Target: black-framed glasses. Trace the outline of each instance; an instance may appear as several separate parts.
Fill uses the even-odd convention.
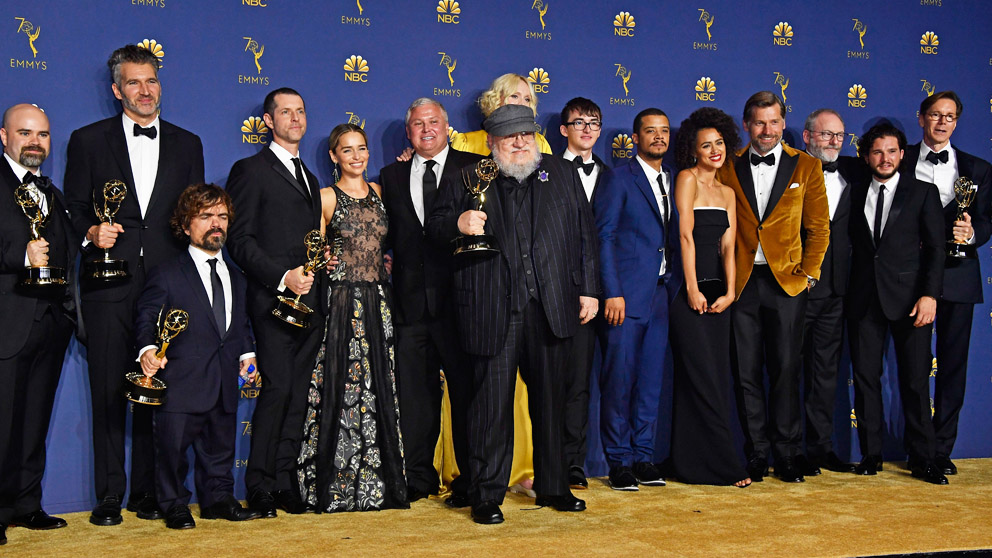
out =
[[[566,126],[570,126],[579,131],[587,129],[587,128],[593,131],[597,131],[601,129],[602,125],[601,121],[586,121],[578,119],[571,122],[564,123]]]
[[[823,141],[829,142],[836,138],[839,140],[843,140],[845,133],[844,131],[838,132],[833,132],[825,130],[819,131],[810,131],[811,133],[819,138]]]
[[[932,112],[925,114],[929,121],[937,122],[943,119],[946,123],[951,123],[955,122],[956,118],[956,114],[944,114],[937,112]]]

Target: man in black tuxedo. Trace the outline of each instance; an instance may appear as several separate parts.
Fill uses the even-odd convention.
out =
[[[380,174],[384,202],[389,218],[388,244],[393,252],[392,271],[396,333],[397,379],[409,501],[413,502],[438,492],[438,474],[433,465],[435,449],[440,432],[442,393],[439,370],[444,370],[451,406],[453,444],[459,475],[452,483],[452,495],[445,502],[451,507],[469,506],[468,492],[469,478],[467,428],[467,407],[472,394],[471,370],[458,342],[451,291],[452,251],[449,246],[438,246],[427,241],[424,224],[434,207],[440,178],[459,188],[460,169],[478,161],[481,157],[450,148],[447,139],[448,120],[445,108],[433,98],[419,98],[410,105],[405,120],[406,130],[415,154],[408,160],[387,165]]]
[[[929,386],[931,331],[942,281],[945,246],[939,194],[935,186],[898,172],[905,146],[905,134],[884,120],[860,138],[859,151],[871,170],[871,180],[863,179],[852,185],[850,231],[852,249],[851,272],[847,303],[849,335],[855,392],[855,409],[862,460],[856,468],[856,474],[873,475],[882,468],[883,418],[881,384],[883,358],[889,332],[895,345],[899,388],[905,422],[904,445],[913,465],[912,475],[935,484],[947,484],[947,479],[934,464],[935,450],[934,430],[930,415]]]
[[[46,461],[46,438],[65,353],[72,331],[73,303],[71,286],[29,290],[19,285],[20,275],[27,267],[44,266],[60,267],[68,273],[74,262],[77,246],[62,195],[39,170],[49,153],[51,144],[48,117],[34,105],[20,104],[6,109],[0,131],[4,154],[0,163],[0,317],[0,418],[0,544],[6,544],[6,529],[8,525],[39,529],[52,529],[67,526],[63,519],[50,516],[41,508],[42,485]],[[42,200],[39,206],[46,217],[38,240],[32,240],[30,221],[15,200],[15,190],[23,184],[29,184],[33,194]]]
[[[804,388],[804,406],[806,421],[806,454],[798,457],[800,471],[809,476],[819,475],[821,466],[836,472],[852,472],[855,467],[840,460],[833,449],[834,409],[843,334],[844,296],[847,292],[850,261],[850,242],[848,232],[850,209],[850,184],[859,179],[865,165],[859,158],[840,155],[845,137],[844,122],[835,110],[822,108],[811,113],[806,120],[803,133],[807,154],[819,159],[822,165],[830,219],[830,239],[821,268],[819,282],[809,290],[805,316],[803,346]]]
[[[936,320],[936,344],[937,372],[935,378],[934,409],[933,421],[936,439],[936,464],[946,476],[956,474],[957,470],[950,457],[956,439],[958,421],[964,398],[972,323],[975,304],[983,302],[982,278],[977,248],[986,244],[992,232],[992,170],[989,163],[952,146],[950,140],[964,107],[954,91],[941,91],[927,97],[921,104],[918,120],[923,132],[923,142],[907,147],[903,163],[907,174],[937,186],[943,211],[946,239],[963,241],[962,251],[965,258],[946,257],[944,267],[943,289],[940,294]],[[954,194],[954,182],[960,177],[967,177],[979,188],[962,221],[957,221],[958,206]]]
[[[246,282],[242,274],[226,262],[221,252],[227,237],[228,224],[235,216],[232,201],[227,193],[216,185],[196,184],[187,188],[180,197],[171,224],[176,237],[189,240],[188,249],[176,258],[152,270],[137,305],[136,335],[142,372],[149,377],[159,375],[169,388],[163,406],[155,408],[153,424],[156,458],[156,487],[159,506],[165,511],[167,528],[186,529],[196,527],[188,507],[191,494],[184,484],[188,471],[187,451],[192,446],[195,457],[195,478],[201,518],[240,521],[257,518],[258,514],[244,509],[234,497],[233,467],[235,456],[239,376],[254,381],[256,374],[254,348],[246,308]],[[188,313],[188,326],[171,341],[167,355],[157,358],[157,339],[160,313],[182,309]]]
[[[156,56],[142,47],[128,45],[113,52],[108,62],[113,78],[112,89],[124,112],[74,131],[69,141],[65,174],[65,193],[76,234],[83,243],[84,260],[102,259],[103,249],[110,249],[110,258],[127,261],[131,278],[110,284],[81,278],[83,320],[94,325],[88,329],[88,365],[92,401],[95,485],[98,502],[89,520],[95,525],[115,525],[121,523],[120,505],[128,485],[125,469],[125,426],[127,405],[124,396],[124,373],[133,366],[134,340],[132,333],[134,305],[144,285],[146,273],[157,264],[174,258],[185,247],[171,235],[168,222],[179,195],[190,184],[204,181],[202,144],[198,136],[160,119],[161,86],[158,77],[159,63]],[[127,508],[143,519],[161,519],[154,493],[154,453],[151,428],[151,411],[145,406],[135,405],[132,412],[131,483]],[[123,181],[128,191],[112,226],[99,221],[93,209],[94,196],[101,200],[105,183],[116,180]]]
[[[588,482],[585,475],[586,437],[589,413],[590,377],[594,365],[596,338],[596,325],[592,321],[580,325],[573,340],[566,367],[565,408],[564,414],[565,432],[564,446],[570,487],[574,489],[588,489]],[[567,139],[567,146],[562,157],[576,166],[587,201],[591,203],[601,177],[608,167],[592,150],[601,133],[602,123],[602,111],[591,99],[576,97],[567,102],[561,112],[560,133]]]
[[[469,433],[472,516],[477,523],[492,524],[504,521],[499,506],[505,494],[510,472],[512,433],[512,405],[517,365],[529,391],[529,410],[533,423],[537,506],[551,506],[560,511],[583,511],[586,505],[569,492],[562,442],[563,375],[571,338],[580,322],[589,322],[597,312],[596,244],[591,214],[574,167],[557,157],[540,157],[533,137],[538,128],[530,106],[506,105],[493,111],[483,124],[499,173],[488,188],[484,211],[475,211],[475,200],[459,179],[442,185],[440,197],[428,223],[428,234],[443,247],[460,235],[490,234],[500,254],[456,257],[453,295],[461,342],[472,363],[476,392],[469,406]]]
[[[271,143],[253,156],[237,161],[231,169],[226,187],[240,216],[232,225],[228,247],[231,257],[246,273],[248,280],[248,311],[256,338],[260,367],[264,372],[265,386],[258,397],[253,417],[251,449],[246,474],[249,507],[264,517],[275,517],[277,506],[290,513],[305,513],[307,509],[300,496],[295,470],[301,443],[308,385],[323,330],[326,294],[320,287],[321,281],[302,271],[308,255],[303,240],[309,231],[321,228],[321,205],[318,180],[303,164],[299,156],[299,147],[307,126],[304,100],[293,88],[279,88],[265,97],[263,121],[273,133]],[[275,317],[272,313],[279,294],[302,295],[301,301],[314,311],[309,328],[295,327]]]

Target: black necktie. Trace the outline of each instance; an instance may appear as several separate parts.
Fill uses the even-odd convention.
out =
[[[822,163],[822,167],[824,172],[831,172],[829,173],[837,172],[838,168],[838,163],[840,162],[836,161]]]
[[[664,181],[664,173],[660,173],[657,178],[657,180],[661,192],[663,213],[663,227],[667,227],[670,215],[668,203],[668,194],[665,188]]]
[[[133,135],[136,136],[143,135],[153,140],[157,137],[157,129],[153,126],[145,128],[140,126],[139,124],[135,123],[133,129]]]
[[[425,222],[428,215],[431,212],[435,195],[437,191],[437,178],[433,168],[437,163],[433,160],[427,160],[425,163],[425,170],[422,183],[423,195],[424,216],[423,221]]]
[[[935,165],[942,163],[947,163],[949,155],[947,149],[938,153],[932,151],[926,155],[926,160],[932,164]]]
[[[879,191],[876,202],[873,239],[876,247],[877,248],[880,243],[880,239],[882,231],[882,226],[884,202],[885,184],[880,185]]]
[[[574,166],[578,169],[582,169],[586,176],[590,176],[596,165],[595,160],[588,163],[584,163],[577,157],[573,159]]]
[[[301,160],[297,156],[291,159],[294,164],[295,168],[295,177],[297,181],[309,198],[310,194],[309,189],[306,182],[304,178],[303,168]]]
[[[226,306],[223,286],[216,267],[218,262],[217,258],[211,258],[207,260],[211,268],[212,307],[215,320],[221,333],[225,333],[227,328],[226,319]]]
[[[759,165],[763,163],[773,167],[775,163],[775,157],[774,153],[770,153],[765,156],[759,156],[751,152],[750,157],[750,163],[755,166]]]

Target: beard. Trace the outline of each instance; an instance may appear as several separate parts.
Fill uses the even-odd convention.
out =
[[[880,181],[887,180],[893,177],[898,171],[898,166],[895,166],[891,172],[887,173],[883,173],[877,170],[873,169],[872,173],[873,177]]]
[[[217,252],[223,247],[226,241],[227,235],[226,231],[220,228],[213,228],[205,233],[201,238],[191,242],[195,247],[212,252]],[[218,237],[213,237],[212,235],[217,232],[222,234]]]
[[[40,167],[47,157],[47,152],[42,148],[38,148],[41,152],[30,152],[23,148],[20,153],[18,159],[19,164],[27,168],[36,168]]]
[[[505,159],[500,152],[494,150],[491,155],[498,165],[502,173],[517,180],[518,182],[522,182],[538,168],[541,159],[539,155],[536,142],[529,147],[531,152],[529,160],[521,163],[515,163]]]
[[[818,159],[822,162],[829,163],[836,161],[839,157],[840,149],[832,150],[828,150],[817,146],[809,145],[807,148],[808,153]]]

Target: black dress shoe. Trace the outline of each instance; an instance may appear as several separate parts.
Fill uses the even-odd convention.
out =
[[[783,482],[792,483],[800,483],[805,481],[803,473],[797,465],[795,458],[791,457],[781,457],[776,460],[775,465],[775,473]]]
[[[250,492],[247,499],[249,510],[257,512],[260,518],[274,518],[277,516],[275,500],[269,492],[259,489],[255,489]]]
[[[795,457],[795,461],[797,469],[805,476],[817,476],[821,475],[821,470],[816,460],[809,459],[804,455],[801,454]]]
[[[569,470],[569,484],[572,489],[588,489],[588,482],[583,467],[573,466]]]
[[[665,486],[666,483],[658,467],[649,462],[640,462],[633,465],[632,470],[633,474],[639,485],[654,486]]]
[[[303,514],[310,511],[309,506],[303,502],[299,494],[294,491],[288,490],[279,490],[272,494],[276,507],[285,511],[291,514]]]
[[[957,475],[957,469],[955,465],[948,457],[944,456],[937,456],[933,464],[945,475]]]
[[[102,526],[108,526],[117,525],[122,522],[121,507],[121,496],[112,495],[104,497],[97,506],[93,509],[89,520],[91,524]]]
[[[176,504],[169,509],[165,515],[166,526],[171,529],[183,530],[195,528],[195,522],[190,511],[188,506],[180,504]]]
[[[610,469],[609,476],[609,483],[611,488],[615,490],[630,491],[639,491],[638,482],[631,468],[623,466],[617,466]]]
[[[911,470],[912,477],[920,478],[929,483],[940,485],[947,485],[949,482],[945,475],[931,462],[924,465],[916,464],[917,466]]]
[[[853,464],[842,461],[833,451],[829,452],[819,460],[822,467],[824,467],[831,471],[845,473],[850,473],[855,471],[855,467]]]
[[[858,475],[876,475],[878,471],[883,470],[882,457],[877,455],[869,455],[862,458],[861,462],[854,468],[854,473]]]
[[[580,512],[586,509],[585,501],[577,498],[571,494],[548,496],[538,496],[535,501],[535,504],[540,507],[552,507],[558,511],[569,512]]]
[[[67,522],[61,518],[48,515],[44,510],[39,509],[31,513],[16,517],[11,520],[10,525],[24,527],[34,530],[47,530],[61,528],[67,526]]]
[[[487,500],[472,506],[471,516],[474,522],[481,524],[498,524],[504,521],[503,515],[497,503],[492,500]]]
[[[137,517],[144,520],[160,520],[165,517],[157,501],[156,497],[152,494],[144,494],[138,499],[133,496],[129,499],[127,509],[136,513]]]
[[[260,516],[257,511],[246,509],[234,498],[230,498],[201,509],[200,514],[201,519],[211,520],[214,519],[224,519],[230,521],[245,521],[259,518]]]
[[[470,506],[471,502],[468,496],[464,494],[454,493],[447,498],[446,498],[444,502],[448,507],[455,508],[462,508]]]
[[[768,463],[766,458],[758,456],[752,456],[748,461],[746,468],[747,469],[748,477],[751,478],[752,482],[763,482],[763,477],[768,475],[769,471]]]
[[[412,503],[423,499],[427,499],[430,495],[429,491],[425,491],[414,488],[408,488],[407,495],[408,502]]]

